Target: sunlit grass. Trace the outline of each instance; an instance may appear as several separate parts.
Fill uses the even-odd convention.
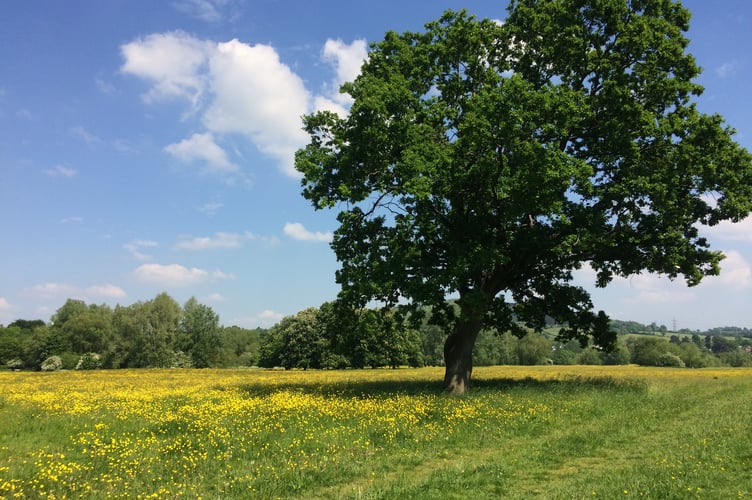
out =
[[[466,398],[447,397],[439,392],[440,369],[339,371],[154,370],[36,373],[0,373],[0,497],[46,498],[294,498],[448,498],[472,490],[480,497],[570,497],[625,495],[684,498],[687,493],[750,495],[750,457],[752,369],[683,370],[631,367],[479,367],[474,374],[475,386]]]

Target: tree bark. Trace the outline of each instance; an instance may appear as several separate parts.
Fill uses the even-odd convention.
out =
[[[452,395],[463,395],[469,386],[472,372],[472,355],[475,342],[482,326],[482,322],[475,320],[458,322],[446,340],[444,348],[445,369],[444,390]]]

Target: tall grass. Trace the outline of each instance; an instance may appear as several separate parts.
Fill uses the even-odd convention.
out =
[[[685,370],[629,367],[478,367],[470,395],[458,399],[439,393],[440,369],[321,372],[284,372],[241,370],[152,370],[39,373],[0,373],[0,497],[55,498],[456,498],[605,498],[628,497],[671,498],[735,498],[752,496],[752,369]]]

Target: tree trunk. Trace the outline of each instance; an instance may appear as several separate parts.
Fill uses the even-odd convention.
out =
[[[472,355],[475,342],[482,326],[480,321],[471,320],[458,322],[446,340],[444,350],[445,367],[444,390],[454,395],[463,395],[469,386],[472,372]]]

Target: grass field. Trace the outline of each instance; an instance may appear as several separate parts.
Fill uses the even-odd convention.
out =
[[[752,498],[752,369],[689,370],[630,367],[545,367],[477,367],[472,390],[466,397],[454,398],[440,394],[441,368],[323,372],[239,370],[130,370],[50,373],[0,372],[0,497],[43,498],[443,498]]]

